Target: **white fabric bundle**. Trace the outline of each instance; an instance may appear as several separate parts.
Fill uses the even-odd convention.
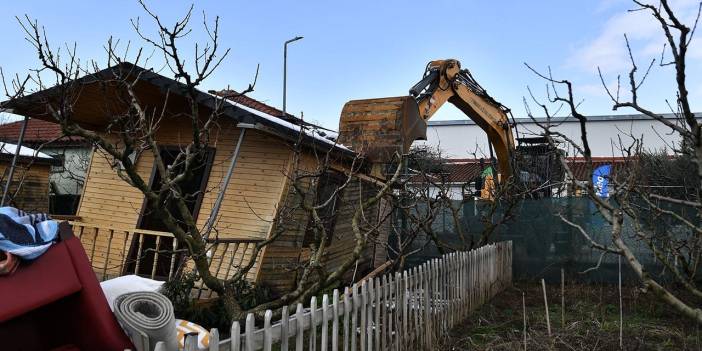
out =
[[[155,292],[160,290],[164,283],[163,281],[158,281],[134,275],[126,275],[101,282],[100,285],[111,309],[114,311],[114,302],[117,297],[124,294],[134,292]]]
[[[138,351],[153,351],[157,342],[164,341],[167,351],[178,351],[178,346],[173,309],[171,302],[162,294],[155,292],[133,292],[118,296],[114,302],[114,313],[120,324],[134,344]]]

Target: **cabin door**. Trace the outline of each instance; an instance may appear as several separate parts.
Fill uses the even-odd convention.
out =
[[[128,260],[129,264],[125,265],[125,274],[136,274],[149,277],[153,275],[155,279],[167,279],[172,272],[177,270],[183,256],[174,252],[174,243],[172,237],[151,235],[146,234],[139,236],[135,235],[130,246]],[[181,185],[181,192],[185,194],[187,206],[195,219],[197,218],[207,183],[214,156],[215,148],[208,148],[204,159],[200,161],[200,165],[195,169],[192,178]],[[137,224],[138,229],[154,231],[168,232],[168,229],[159,216],[151,210],[152,206],[145,200],[142,206],[141,214]],[[174,165],[175,159],[181,150],[174,147],[161,147],[160,155],[166,166],[170,169],[174,167],[182,167],[182,165]],[[159,190],[161,186],[161,176],[154,164],[149,185],[151,189]],[[175,205],[171,205],[169,211],[181,223],[181,227],[185,229],[182,219]],[[184,248],[181,242],[175,250]],[[137,269],[137,259],[139,263]]]

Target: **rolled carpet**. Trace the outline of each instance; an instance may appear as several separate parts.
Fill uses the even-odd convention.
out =
[[[114,307],[114,314],[121,325],[136,347],[138,351],[153,351],[157,342],[164,341],[167,351],[178,351],[178,346],[176,330],[174,326],[175,321],[172,303],[162,294],[155,292],[133,292],[118,296],[115,300]]]

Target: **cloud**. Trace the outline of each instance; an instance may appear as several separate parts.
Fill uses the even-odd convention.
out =
[[[567,61],[568,66],[575,67],[589,73],[595,72],[598,66],[605,73],[620,72],[630,67],[630,61],[623,36],[626,32],[632,47],[632,50],[639,66],[643,66],[653,58],[659,58],[665,39],[660,24],[652,16],[649,11],[622,12],[618,11],[605,22],[598,35],[574,52]],[[694,23],[699,4],[698,0],[677,0],[670,3],[679,18],[690,26]],[[689,58],[702,58],[702,43],[692,43]],[[616,0],[607,0],[600,3],[598,10],[602,8],[611,8]]]

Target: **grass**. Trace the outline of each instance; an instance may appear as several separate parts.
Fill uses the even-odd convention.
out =
[[[524,343],[522,301],[522,292],[526,300],[527,334],[527,350],[619,350],[619,299],[617,287],[612,285],[566,285],[565,298],[565,322],[561,317],[561,297],[560,286],[547,286],[547,293],[552,336],[548,336],[543,297],[540,281],[532,282],[519,282],[476,311],[462,324],[452,330],[439,349],[446,350],[524,350]],[[702,345],[699,335],[699,327],[673,311],[666,305],[635,287],[624,287],[622,292],[623,304],[623,340],[624,350],[699,350]]]

